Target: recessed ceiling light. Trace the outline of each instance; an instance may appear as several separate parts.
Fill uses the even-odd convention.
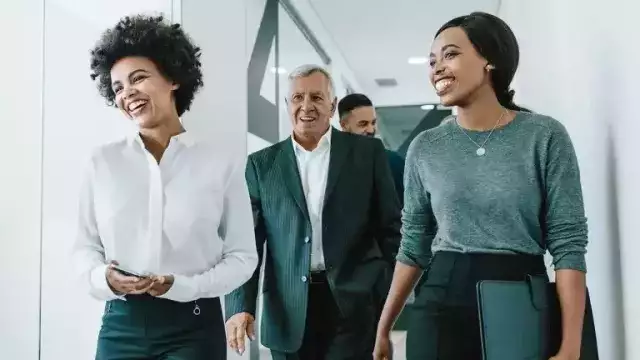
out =
[[[374,79],[374,80],[378,86],[383,87],[393,87],[398,85],[398,83],[396,79],[392,78],[376,78],[378,79]]]
[[[422,105],[421,108],[423,110],[433,110],[435,107],[435,105],[431,104],[424,104],[426,105]]]
[[[418,65],[426,64],[428,62],[428,58],[424,57],[411,57],[407,60],[409,64]]]
[[[287,70],[281,67],[272,67],[271,70],[272,73],[285,74]]]

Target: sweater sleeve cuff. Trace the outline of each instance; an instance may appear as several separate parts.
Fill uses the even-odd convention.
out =
[[[403,252],[399,252],[396,257],[397,261],[406,265],[418,268],[423,268],[417,261],[408,256]]]
[[[197,288],[193,282],[192,278],[180,275],[173,275],[174,281],[172,285],[167,292],[159,297],[178,302],[186,302],[193,301],[198,299],[197,294]]]
[[[586,263],[585,259],[584,254],[580,253],[569,253],[556,260],[554,258],[554,270],[568,269],[580,271],[585,273],[587,272],[586,267]]]

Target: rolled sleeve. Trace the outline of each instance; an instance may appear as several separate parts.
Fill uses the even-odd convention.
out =
[[[437,224],[432,210],[429,193],[425,189],[421,173],[422,164],[419,157],[421,152],[418,148],[421,137],[416,137],[408,149],[405,165],[404,184],[404,205],[402,213],[401,244],[396,260],[404,264],[425,269],[429,264],[431,257],[431,246],[437,231]]]
[[[584,253],[578,252],[574,252],[572,253],[568,253],[562,256],[554,256],[554,270],[568,269],[580,271],[586,273],[587,269],[586,264]]]
[[[426,268],[421,265],[420,264],[416,258],[415,255],[411,254],[407,251],[403,251],[397,254],[396,260],[401,263],[414,267],[424,268]]]
[[[435,228],[433,215],[426,212],[411,212],[409,210],[403,210],[402,223],[402,231],[401,229],[402,238],[400,248],[396,260],[407,265],[426,269],[432,256],[431,245],[435,236]],[[405,209],[407,206],[406,201],[407,197],[405,195]]]
[[[566,129],[559,122],[550,137],[546,164],[546,186],[545,217],[544,226],[547,248],[552,256],[555,270],[564,269],[571,269],[586,272],[585,254],[588,241],[588,229],[585,215],[579,168],[574,148]]]

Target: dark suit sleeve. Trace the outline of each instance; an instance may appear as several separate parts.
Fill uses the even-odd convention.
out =
[[[395,184],[401,206],[402,208],[404,193],[404,183],[403,185],[404,173],[405,161],[403,157],[394,152],[393,156],[395,160],[392,170]]]
[[[251,156],[248,159],[245,173],[253,214],[254,228],[258,258],[258,264],[252,276],[246,283],[229,294],[225,298],[225,315],[227,319],[235,314],[243,312],[247,312],[255,316],[260,273],[261,266],[263,259],[265,240],[266,242],[266,233],[260,198],[259,186],[254,162]]]
[[[387,156],[384,147],[380,141],[376,141],[374,147],[374,165],[375,169],[374,188],[374,192],[373,196],[376,215],[376,237],[384,256],[390,263],[394,263],[400,243],[401,211],[400,203]]]

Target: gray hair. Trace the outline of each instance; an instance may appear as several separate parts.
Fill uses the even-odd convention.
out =
[[[288,76],[289,82],[289,92],[291,92],[292,83],[295,79],[307,77],[315,73],[322,73],[329,81],[330,87],[329,91],[332,99],[335,95],[335,87],[333,79],[331,75],[328,70],[321,66],[312,64],[305,64],[298,67],[291,71]]]

